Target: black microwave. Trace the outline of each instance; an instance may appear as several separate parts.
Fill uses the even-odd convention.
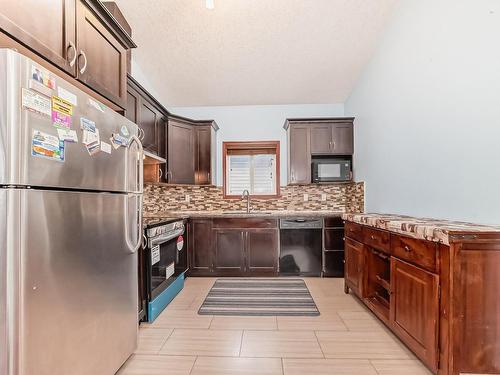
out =
[[[351,161],[347,159],[323,158],[319,159],[312,159],[312,183],[331,182],[335,182],[352,181]]]

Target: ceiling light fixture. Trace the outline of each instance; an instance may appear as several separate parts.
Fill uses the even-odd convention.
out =
[[[206,8],[211,10],[215,8],[214,0],[206,0]]]

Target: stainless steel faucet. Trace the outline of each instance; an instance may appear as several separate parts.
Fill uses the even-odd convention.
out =
[[[250,213],[250,195],[249,191],[245,189],[242,194],[242,199],[245,199],[246,196],[247,204],[247,213]]]

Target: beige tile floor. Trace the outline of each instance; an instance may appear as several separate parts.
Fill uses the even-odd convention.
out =
[[[396,338],[354,297],[343,293],[343,279],[305,278],[306,283],[321,313],[320,317],[247,317],[201,316],[196,313],[214,282],[216,278],[188,278],[184,289],[153,324],[141,324],[137,351],[119,371],[117,375],[300,375],[304,374],[327,375],[427,375],[431,374],[400,341]]]

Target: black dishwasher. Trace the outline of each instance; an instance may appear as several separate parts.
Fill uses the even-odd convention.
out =
[[[323,220],[314,218],[297,218],[280,219],[280,247],[279,274],[282,276],[321,276],[322,266],[322,236]]]

